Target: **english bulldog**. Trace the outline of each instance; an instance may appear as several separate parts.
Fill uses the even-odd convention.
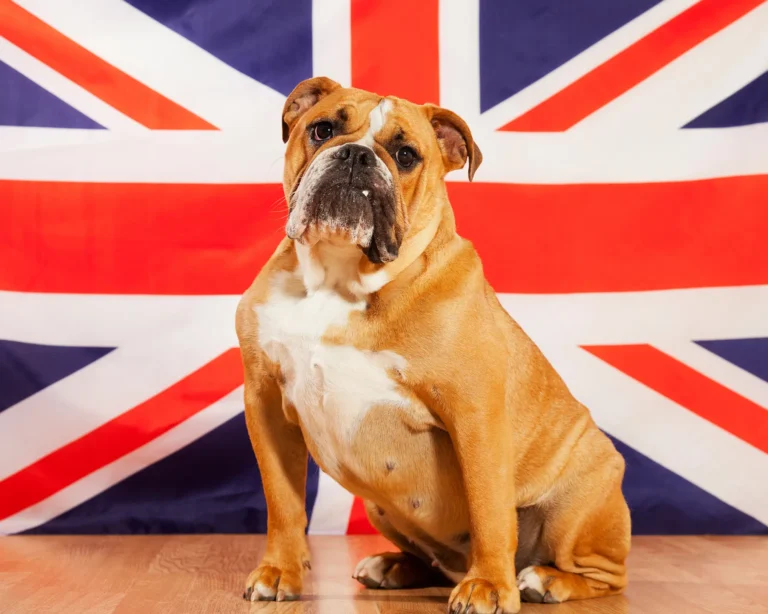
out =
[[[622,493],[623,459],[536,346],[499,303],[472,244],[458,235],[444,180],[446,173],[467,166],[471,181],[483,158],[466,122],[449,110],[342,86],[322,76],[300,83],[285,101],[281,133],[286,144],[284,187],[288,208],[286,235],[239,303],[236,322],[244,367],[246,422],[262,478],[268,509],[267,545],[262,561],[247,579],[244,597],[250,600],[298,600],[310,561],[306,538],[305,485],[309,452],[322,470],[365,502],[369,520],[398,550],[366,557],[352,573],[366,588],[399,589],[448,582],[455,584],[447,605],[449,613],[518,613],[521,601],[554,603],[621,593],[627,582],[625,562],[630,546],[630,514]],[[477,202],[476,215],[484,215],[482,202]]]

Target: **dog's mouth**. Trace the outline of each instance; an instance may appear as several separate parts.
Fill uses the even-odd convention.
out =
[[[303,214],[297,225],[289,224],[286,230],[290,238],[312,244],[325,238],[342,239],[364,248],[369,246],[373,235],[375,198],[370,187],[365,188],[353,186],[349,184],[336,184],[329,182],[318,186],[312,197],[302,208]]]
[[[316,160],[301,180],[292,197],[291,209],[285,231],[289,238],[310,245],[323,241],[356,245],[361,249],[371,262],[380,263],[392,261],[397,257],[401,238],[396,215],[397,199],[391,180],[375,166],[350,169],[348,164],[340,164],[329,155],[330,160]]]

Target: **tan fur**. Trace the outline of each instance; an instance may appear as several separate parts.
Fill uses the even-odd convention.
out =
[[[521,603],[515,574],[533,564],[546,592],[539,596],[526,587],[522,597],[535,601],[558,601],[618,593],[626,584],[625,560],[630,544],[629,512],[620,490],[625,462],[534,344],[504,310],[484,277],[481,263],[472,245],[457,234],[443,179],[446,172],[473,158],[475,169],[481,157],[464,122],[450,124],[444,141],[447,112],[393,98],[393,106],[374,148],[395,177],[399,219],[405,231],[399,258],[382,267],[392,279],[377,292],[361,295],[368,308],[351,314],[346,325],[326,330],[322,342],[373,352],[393,352],[407,360],[406,369],[391,368],[389,375],[408,404],[374,407],[365,414],[347,451],[356,466],[331,469],[344,487],[367,500],[371,521],[400,549],[462,577],[451,596],[450,611],[463,611],[471,605],[478,612],[517,612]],[[263,480],[268,506],[268,546],[263,561],[247,582],[249,597],[259,582],[275,587],[260,598],[299,596],[308,554],[304,533],[307,521],[304,509],[307,451],[322,457],[296,411],[282,393],[286,378],[279,363],[270,360],[260,346],[257,307],[268,301],[277,275],[285,275],[298,295],[307,292],[294,241],[285,238],[243,297],[236,315],[245,373],[246,419]],[[315,152],[305,135],[308,123],[345,108],[353,130],[332,140],[333,145],[357,140],[367,130],[367,117],[382,97],[365,91],[337,87],[333,82],[311,80],[296,88],[300,96],[312,91],[318,101],[299,116],[291,115],[284,178],[285,193],[290,197],[308,164],[328,143]],[[424,162],[410,173],[401,173],[384,146],[395,130],[404,130],[409,140],[417,144]],[[350,283],[334,281],[335,290],[351,301],[361,299],[360,280],[382,268],[361,257]],[[408,585],[403,569],[397,569],[398,584]],[[423,582],[427,570],[421,569],[412,583]],[[477,202],[477,215],[483,215],[483,202]],[[290,97],[285,109],[297,109]],[[456,149],[456,133],[464,139]],[[419,569],[410,558],[408,568]]]

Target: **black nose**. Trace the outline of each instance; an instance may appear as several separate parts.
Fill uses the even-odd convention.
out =
[[[364,167],[373,166],[375,162],[374,159],[374,152],[368,147],[355,144],[345,144],[333,155],[338,159],[348,161],[353,167],[358,165]]]

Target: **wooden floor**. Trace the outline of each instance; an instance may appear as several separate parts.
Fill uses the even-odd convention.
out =
[[[0,613],[5,614],[50,613],[63,614],[170,614],[275,612],[343,614],[348,613],[445,612],[448,590],[378,591],[365,590],[350,578],[356,561],[365,555],[390,548],[379,537],[311,537],[313,571],[308,574],[303,601],[292,603],[246,603],[242,597],[244,579],[257,562],[264,544],[263,536],[203,536],[79,537],[47,537],[21,536],[0,538]],[[609,614],[613,613],[682,614],[703,612],[743,614],[768,613],[768,537],[637,537],[634,542],[630,563],[630,584],[626,595],[558,605],[524,605],[522,612],[552,614],[579,613]]]

